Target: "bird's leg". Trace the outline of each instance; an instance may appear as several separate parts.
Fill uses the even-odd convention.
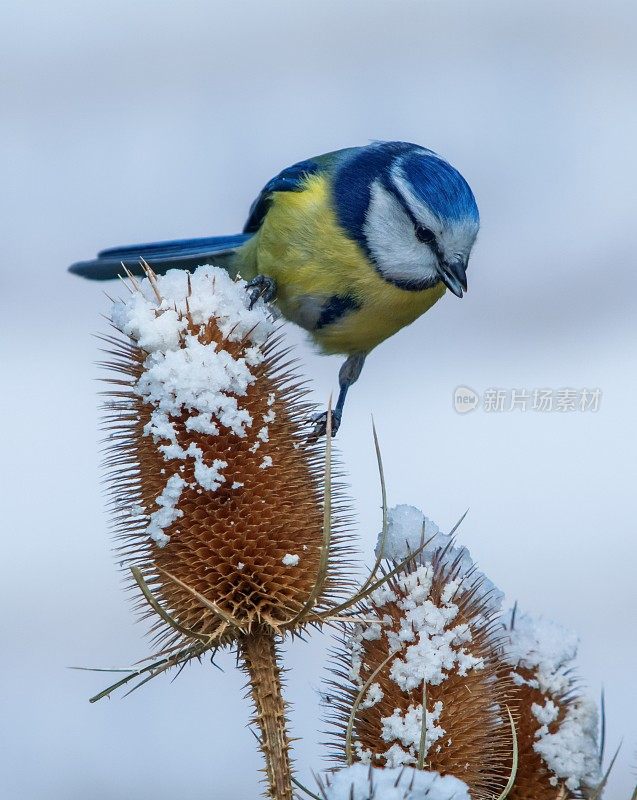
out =
[[[277,289],[275,280],[267,275],[259,274],[249,281],[246,285],[246,289],[249,293],[249,308],[252,309],[260,297],[267,303],[272,302],[276,297]]]
[[[336,429],[340,423],[348,390],[359,379],[366,357],[366,353],[361,352],[349,356],[339,370],[339,384],[340,390],[336,406],[333,411],[333,418],[332,420],[333,426],[336,419]]]
[[[348,357],[339,370],[339,383],[340,389],[338,399],[335,407],[331,413],[331,422],[332,436],[334,436],[338,430],[342,419],[343,410],[347,394],[350,387],[356,382],[360,375],[366,358],[366,353],[361,352],[352,354]],[[311,435],[312,440],[325,435],[327,426],[327,411],[318,415],[312,420],[314,424],[314,429]]]

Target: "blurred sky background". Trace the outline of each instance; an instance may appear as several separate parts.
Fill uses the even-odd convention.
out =
[[[278,169],[304,157],[374,139],[403,139],[425,144],[451,160],[471,182],[481,210],[482,230],[470,264],[468,297],[446,297],[426,316],[375,351],[350,397],[338,443],[349,473],[361,544],[368,561],[380,526],[380,499],[369,417],[374,414],[384,455],[390,503],[415,503],[447,530],[469,506],[460,536],[489,576],[526,610],[546,614],[581,634],[579,673],[593,696],[606,686],[609,754],[625,739],[608,793],[609,800],[629,800],[637,766],[635,600],[635,408],[637,400],[635,308],[637,7],[634,2],[441,0],[253,1],[4,0],[0,13],[0,114],[2,254],[0,292],[2,578],[0,582],[0,796],[5,800],[169,800],[240,800],[257,797],[258,757],[232,656],[220,658],[223,674],[207,665],[189,667],[173,685],[162,677],[125,700],[86,702],[110,677],[67,670],[69,665],[124,666],[149,654],[113,561],[99,481],[98,343],[90,334],[106,329],[104,287],[66,275],[66,265],[108,245],[239,231],[253,196]],[[288,692],[301,779],[312,785],[311,769],[322,768],[318,696],[327,636],[290,647]],[[604,393],[599,413],[454,413],[451,394],[458,384],[474,388],[599,387]],[[317,357],[294,330],[290,332],[321,403],[337,386],[338,359]]]

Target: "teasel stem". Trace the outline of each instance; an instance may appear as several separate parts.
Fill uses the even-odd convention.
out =
[[[259,745],[264,757],[268,789],[266,796],[272,800],[293,800],[291,767],[289,754],[290,740],[287,734],[287,723],[285,702],[282,693],[281,669],[279,663],[275,638],[271,630],[263,628],[240,636],[238,646],[243,669],[248,674],[250,690],[255,709],[254,719],[260,730]]]

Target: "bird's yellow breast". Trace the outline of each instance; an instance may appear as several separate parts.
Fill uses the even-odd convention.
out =
[[[347,236],[339,224],[331,204],[327,179],[322,176],[310,176],[303,191],[274,193],[272,204],[259,231],[245,247],[243,261],[247,268],[240,270],[246,278],[258,273],[270,276],[277,282],[277,303],[284,316],[309,330],[322,352],[348,354],[368,351],[428,310],[445,292],[443,283],[422,291],[408,291],[399,288],[381,278],[361,247]],[[355,307],[347,311],[330,323],[316,328],[321,309],[333,297],[350,297]]]

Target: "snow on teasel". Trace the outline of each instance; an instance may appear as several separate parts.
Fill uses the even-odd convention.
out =
[[[255,420],[241,401],[255,380],[254,368],[263,362],[262,348],[272,331],[272,323],[263,304],[249,310],[242,294],[226,272],[212,268],[202,268],[189,277],[184,271],[174,270],[155,280],[160,297],[147,285],[147,291],[134,291],[127,298],[114,302],[111,317],[114,326],[133,340],[146,355],[133,391],[151,410],[142,434],[152,439],[166,462],[166,485],[154,502],[160,508],[149,513],[148,535],[162,547],[170,540],[165,530],[184,513],[176,507],[186,486],[214,491],[227,480],[222,470],[229,465],[220,458],[206,464],[202,448],[193,441],[180,441],[179,426],[185,431],[218,436],[222,427],[245,439],[254,430],[256,450],[267,437],[267,428],[262,419]],[[207,328],[212,318],[221,337],[235,348],[222,347]],[[192,480],[188,485],[180,473],[189,460],[192,464]]]
[[[160,637],[174,642],[189,635],[220,643],[233,641],[237,633],[263,624],[277,630],[305,607],[317,584],[323,538],[323,454],[321,445],[307,442],[306,420],[313,409],[305,400],[305,390],[273,334],[273,323],[263,302],[250,309],[244,281],[233,281],[223,269],[204,265],[191,274],[177,269],[133,283],[129,295],[114,303],[111,314],[112,325],[126,338],[108,338],[112,360],[105,365],[116,373],[107,410],[109,480],[117,513],[116,526],[122,541],[120,560],[125,567],[138,566],[155,599],[180,625],[165,629],[159,619]],[[336,559],[330,559],[325,591],[333,592],[348,582],[336,575]],[[338,552],[339,520],[333,524],[333,544]]]
[[[511,770],[513,738],[506,707],[513,686],[509,667],[499,658],[502,640],[497,619],[498,608],[489,591],[482,591],[466,548],[452,548],[451,540],[410,507],[399,507],[389,514],[389,551],[394,562],[421,547],[423,523],[437,537],[426,550],[404,566],[397,575],[371,594],[365,610],[366,623],[358,624],[338,657],[337,673],[342,680],[331,683],[326,695],[338,698],[330,704],[334,725],[346,734],[337,734],[335,758],[390,769],[422,763],[426,770],[454,775],[466,783],[473,800],[497,797],[505,786]],[[405,519],[397,539],[391,536]],[[407,533],[406,546],[400,542]]]
[[[383,769],[354,764],[326,776],[325,780],[320,781],[320,791],[324,800],[471,800],[466,784],[452,776],[442,776],[436,772],[406,768]]]
[[[389,509],[387,515],[387,530],[379,534],[375,553],[393,562],[401,561],[419,550],[418,559],[420,563],[431,562],[434,553],[439,553],[447,563],[456,563],[456,572],[466,581],[474,585],[482,597],[489,599],[489,604],[494,612],[500,609],[504,595],[476,566],[466,546],[456,545],[453,537],[442,532],[437,524],[424,515],[422,511],[414,506],[402,504]]]
[[[517,613],[513,626],[505,625],[507,636],[492,655],[497,663],[498,680],[506,682],[509,703],[518,727],[519,754],[516,780],[509,800],[549,800],[574,798],[590,792],[600,781],[597,736],[597,714],[594,705],[577,694],[573,674],[573,664],[577,650],[577,637],[555,623]],[[410,564],[411,577],[438,563],[438,568],[454,569],[453,576],[483,601],[482,613],[500,614],[503,595],[485,575],[477,569],[467,549],[457,544],[416,507],[403,505],[388,510],[386,534],[380,534],[377,548],[395,563],[424,547]],[[386,763],[401,763],[406,743],[410,743],[413,760],[413,741],[422,722],[421,706],[413,704],[405,711],[397,708],[392,715],[381,720],[381,733],[387,741],[392,736],[399,742],[385,753]],[[423,652],[417,654],[412,645],[412,660],[420,666],[416,678],[426,679],[426,672],[446,641],[443,635],[423,637],[423,631],[411,621],[404,600],[398,600],[401,611],[400,629],[385,633],[388,637],[409,635],[409,627],[424,641]],[[351,642],[351,675],[360,686],[360,668],[370,647],[364,640],[377,635],[377,629],[373,626],[366,631],[362,627]],[[444,697],[440,697],[440,704],[427,704],[426,743],[430,753],[430,740],[445,741]],[[381,681],[368,688],[366,699],[360,703],[361,713],[367,713],[368,706],[379,703],[387,690]],[[360,759],[370,759],[362,745],[357,745]],[[397,677],[401,667],[394,665],[391,674]],[[447,609],[443,601],[437,610],[444,614]],[[461,659],[457,658],[455,669],[460,670]],[[453,660],[453,656],[443,650],[443,655]],[[445,769],[436,761],[434,768]],[[403,681],[402,688],[412,687]],[[431,610],[424,615],[432,619]],[[396,629],[395,614],[391,622]],[[452,620],[446,634],[452,630]],[[433,689],[427,695],[433,699]]]
[[[511,675],[516,686],[515,705],[519,715],[518,732],[520,755],[517,781],[510,796],[511,800],[523,800],[530,796],[539,800],[554,800],[558,791],[563,799],[587,795],[600,781],[597,709],[594,704],[577,693],[573,671],[578,641],[576,635],[553,622],[518,612],[512,615],[509,624],[509,640],[503,656],[512,668]]]

